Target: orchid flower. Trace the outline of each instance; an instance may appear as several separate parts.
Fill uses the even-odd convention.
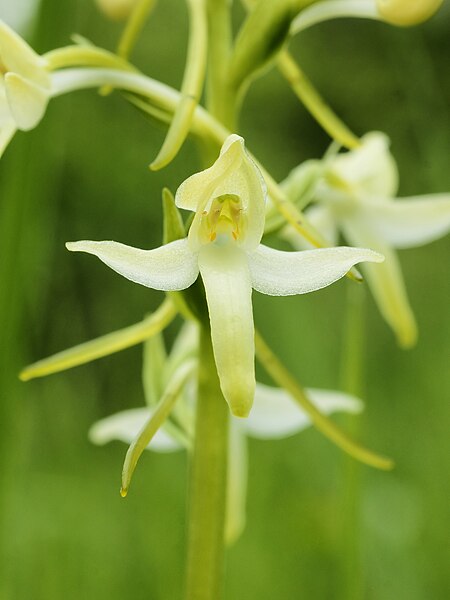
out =
[[[35,127],[43,117],[50,97],[50,76],[48,72],[46,60],[38,55],[34,51],[23,39],[4,23],[0,20],[0,157],[17,129],[27,131]]]
[[[209,168],[193,175],[181,184],[175,196],[176,206],[195,212],[188,236],[153,250],[136,249],[113,241],[80,241],[66,244],[69,250],[86,252],[96,256],[115,271],[132,281],[157,290],[170,291],[184,290],[193,284],[200,273],[205,287],[210,321],[213,349],[222,392],[234,416],[247,417],[251,409],[255,388],[254,357],[254,329],[251,298],[252,288],[269,295],[290,295],[306,293],[325,287],[342,277],[356,264],[362,261],[381,262],[384,257],[371,250],[345,247],[296,252],[279,251],[260,244],[264,229],[266,192],[264,182],[258,169],[245,151],[243,138],[233,134],[228,137],[216,162]]]
[[[377,268],[367,265],[362,267],[380,312],[396,334],[400,346],[409,347],[415,343],[417,335],[416,323],[407,296],[400,266],[395,250],[422,245],[437,239],[450,230],[450,194],[433,194],[416,197],[395,199],[398,187],[398,173],[395,161],[389,150],[389,138],[380,132],[372,132],[362,138],[360,147],[347,153],[339,154],[326,158],[322,164],[322,176],[316,185],[314,198],[318,203],[307,211],[309,220],[332,243],[336,243],[339,230],[347,242],[356,245],[367,245],[383,254],[387,260]],[[297,248],[303,244],[289,227],[281,233]],[[290,176],[291,181],[295,181],[295,173]]]
[[[311,419],[284,390],[257,383],[254,406],[248,419],[244,420],[232,417],[229,428],[227,502],[225,533],[227,543],[235,542],[245,526],[245,514],[247,479],[247,437],[264,440],[284,438],[298,433],[311,425]],[[89,432],[89,438],[94,444],[101,445],[117,440],[133,445],[154,415],[159,402],[174,386],[178,386],[178,374],[183,367],[191,365],[193,357],[197,357],[198,341],[198,329],[193,322],[187,322],[182,328],[169,355],[165,353],[161,334],[145,342],[144,351],[143,379],[145,396],[147,406],[119,412],[94,423]],[[195,371],[190,369],[190,374],[179,391],[176,401],[169,418],[163,422],[144,449],[165,453],[191,448],[193,444],[195,403]],[[359,413],[362,409],[362,402],[356,398],[340,392],[310,389],[306,392],[316,408],[328,415],[336,412]],[[123,485],[128,487],[131,474],[124,471]],[[137,458],[133,463],[134,468]]]
[[[313,4],[302,11],[293,21],[291,27],[291,33],[295,34],[321,22],[337,18],[364,18],[384,21],[392,25],[403,26],[412,26],[428,20],[442,5],[443,0],[325,0]]]

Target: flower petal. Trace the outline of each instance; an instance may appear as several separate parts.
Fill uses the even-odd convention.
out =
[[[245,425],[248,435],[261,439],[275,439],[290,436],[302,430],[311,425],[311,419],[298,405],[284,389],[269,386],[257,383],[256,388],[254,405]],[[307,389],[306,392],[310,400],[316,408],[326,415],[339,411],[351,413],[359,413],[363,407],[362,403],[358,398],[341,392],[329,390]]]
[[[151,416],[152,412],[149,408],[138,408],[120,412],[105,418],[95,423],[89,430],[89,438],[91,442],[97,445],[103,445],[114,440],[118,440],[129,444],[133,442]],[[159,429],[148,446],[147,448],[159,452],[170,452],[184,448],[179,442],[169,435],[163,429]]]
[[[450,194],[432,194],[426,196],[384,201],[373,199],[365,202],[364,206],[371,229],[381,238],[398,248],[405,248],[422,245],[440,238],[450,230]]]
[[[112,241],[90,241],[68,242],[66,246],[68,250],[84,252],[95,255],[104,263],[121,275],[134,282],[157,290],[172,291],[185,289],[194,283],[198,275],[197,257],[189,250],[187,239],[185,238],[160,247],[153,250],[146,250],[138,249]]]
[[[385,255],[385,262],[381,265],[363,265],[363,272],[379,309],[383,317],[395,332],[399,345],[406,348],[413,346],[416,342],[417,336],[417,325],[407,295],[401,269],[396,252],[373,232],[365,220],[353,218],[341,222],[344,235],[348,242],[355,244],[368,244]]]
[[[247,417],[252,405],[255,385],[254,358],[254,329],[251,296],[251,281],[245,252],[230,243],[222,246],[211,244],[202,247],[199,253],[199,262],[200,272],[205,286],[210,320],[213,349],[222,392],[234,416]]]
[[[301,294],[311,292],[327,286],[344,276],[354,265],[363,261],[376,262],[383,262],[383,256],[368,249],[344,247],[328,248],[296,252],[289,252],[281,251],[260,245],[257,251],[249,254],[249,265],[254,289],[265,294],[279,296]]]
[[[42,87],[27,79],[15,73],[7,73],[4,78],[6,95],[11,113],[19,130],[27,131],[35,127],[43,117],[46,110],[49,99],[49,93]]]
[[[45,59],[41,57],[15,32],[2,21],[0,19],[0,60],[7,72],[13,72],[29,80],[42,87],[50,87],[50,78],[46,68],[47,63]]]
[[[342,192],[350,192],[356,195],[375,195],[381,197],[395,197],[398,187],[398,170],[394,159],[389,150],[390,140],[386,135],[380,132],[371,132],[362,137],[360,146],[348,152],[339,154],[330,159],[327,174],[328,184]]]
[[[244,421],[233,418],[230,422],[229,427],[228,463],[227,480],[227,496],[225,526],[225,540],[227,545],[231,545],[235,543],[242,533],[245,527],[246,521],[246,505],[248,470],[248,455],[247,442],[244,430]]]
[[[199,230],[203,211],[208,211],[210,203],[216,198],[225,194],[238,196],[242,206],[242,217],[246,222],[245,231],[237,242],[248,249],[255,249],[260,241],[264,231],[265,213],[266,187],[260,171],[246,152],[244,139],[232,133],[227,139],[222,147],[220,155],[212,167],[190,177],[181,184],[176,193],[176,203],[178,207],[193,210],[196,214],[190,229],[189,236],[193,249],[198,249]]]
[[[228,137],[222,147],[218,158],[212,166],[187,178],[178,188],[175,197],[175,202],[178,207],[195,212],[204,210],[214,191],[224,177],[234,170],[238,168],[242,158],[242,147],[243,141],[240,136],[233,134]]]

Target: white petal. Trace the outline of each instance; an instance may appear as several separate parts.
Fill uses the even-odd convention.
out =
[[[338,241],[338,232],[334,216],[328,206],[316,204],[312,206],[304,213],[307,218],[309,223],[318,231],[319,231],[330,246],[335,246]],[[290,225],[286,225],[280,232],[280,236],[291,244],[294,249],[299,251],[313,249],[313,246]]]
[[[24,40],[2,21],[0,21],[0,61],[7,72],[13,72],[31,81],[40,86],[48,88],[50,79],[46,69],[46,61],[36,53]]]
[[[105,418],[95,423],[91,428],[89,432],[89,438],[92,443],[99,445],[103,445],[114,440],[118,440],[130,444],[134,441],[151,415],[151,410],[147,408],[138,408],[120,412]],[[170,452],[184,448],[180,443],[166,433],[163,429],[159,429],[155,435],[147,448],[159,452]]]
[[[355,244],[368,244],[385,255],[385,262],[381,265],[373,265],[367,264],[362,267],[364,275],[370,288],[381,314],[394,331],[397,337],[398,343],[405,348],[413,346],[417,338],[417,328],[414,316],[407,295],[399,261],[394,250],[374,233],[364,220],[355,218],[342,221],[343,233],[348,242]]]
[[[407,248],[422,245],[440,238],[450,230],[450,194],[433,194],[424,196],[385,201],[376,199],[366,202],[364,206],[371,229],[384,240],[398,248]]]
[[[238,168],[242,158],[242,152],[243,140],[240,136],[233,134],[228,137],[222,147],[218,158],[212,166],[200,172],[194,174],[184,181],[177,190],[175,199],[177,207],[196,212],[203,210],[207,204],[214,191],[224,176]]]
[[[294,434],[311,425],[310,417],[303,411],[284,389],[272,387],[257,383],[254,406],[248,418],[244,423],[248,434],[256,438],[264,439],[283,438]],[[363,407],[362,402],[356,397],[340,392],[330,390],[308,389],[306,391],[309,398],[316,408],[326,415],[341,411],[351,413],[359,413]]]
[[[228,545],[234,544],[240,536],[245,528],[246,518],[246,505],[248,470],[248,455],[247,442],[243,425],[245,422],[240,419],[232,418],[229,425],[229,438],[228,459],[227,482],[227,495],[225,529],[225,540]]]
[[[12,119],[8,122],[4,122],[0,124],[0,159],[3,154],[6,148],[17,130],[15,123]]]
[[[141,250],[112,241],[90,241],[68,242],[66,246],[68,250],[88,253],[96,256],[107,265],[121,275],[134,282],[157,290],[172,291],[185,289],[194,283],[198,275],[198,267],[197,258],[189,249],[187,239],[181,239],[152,250]]]
[[[11,113],[19,130],[27,131],[35,127],[40,121],[44,115],[46,110],[49,98],[49,94],[47,90],[31,81],[15,73],[7,73],[4,78],[5,84],[5,88],[9,106]]]
[[[242,217],[247,223],[245,230],[237,242],[250,249],[256,248],[260,241],[264,230],[265,214],[266,188],[261,173],[246,152],[243,138],[234,134],[228,137],[223,146],[219,157],[210,168],[193,175],[183,182],[177,191],[175,200],[178,207],[195,211],[196,215],[190,229],[189,236],[193,249],[198,249],[198,232],[203,211],[208,211],[213,200],[222,195],[229,194],[238,196],[242,204]]]
[[[199,262],[200,272],[205,286],[210,320],[213,349],[222,392],[230,407],[231,412],[236,416],[246,417],[252,407],[255,384],[254,361],[254,329],[251,296],[251,285],[246,254],[232,243],[222,246],[211,244],[203,247],[199,253]]]
[[[301,294],[311,292],[327,286],[341,278],[356,264],[364,261],[375,262],[383,262],[383,257],[379,254],[368,249],[344,247],[328,248],[298,252],[284,252],[260,245],[258,250],[248,255],[251,275],[254,289],[265,294],[278,296]]]
[[[389,150],[390,140],[386,135],[380,132],[372,132],[362,137],[360,146],[350,151],[338,154],[329,161],[328,171],[329,185],[333,185],[342,192],[349,192],[355,195],[375,195],[381,197],[393,197],[397,194],[398,182],[398,170],[394,159]]]
[[[314,25],[331,19],[352,17],[374,19],[381,19],[375,4],[374,0],[324,0],[304,9],[293,21],[291,25],[291,33],[296,34]]]

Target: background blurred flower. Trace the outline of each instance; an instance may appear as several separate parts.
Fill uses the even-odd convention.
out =
[[[375,267],[368,264],[362,267],[380,312],[395,332],[400,346],[409,347],[415,343],[417,336],[415,319],[407,296],[402,274],[395,248],[408,248],[428,243],[446,234],[450,227],[450,194],[435,194],[395,199],[398,188],[398,175],[396,163],[389,149],[389,139],[383,133],[375,132],[363,136],[361,147],[345,153],[332,155],[324,159],[322,176],[317,178],[313,199],[318,203],[310,208],[307,213],[311,223],[327,237],[331,244],[337,243],[339,231],[351,245],[371,247],[384,255],[386,259],[384,263]],[[296,247],[305,247],[303,243],[288,226],[281,234]]]

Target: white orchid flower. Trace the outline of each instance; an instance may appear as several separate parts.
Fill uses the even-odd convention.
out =
[[[390,24],[400,26],[412,26],[428,20],[442,5],[443,0],[325,0],[313,4],[302,11],[293,21],[291,27],[291,33],[295,34],[323,21],[339,18],[364,18],[384,21]]]
[[[43,117],[50,97],[51,82],[46,60],[38,55],[34,51],[24,40],[2,21],[0,21],[0,157],[17,129],[27,131],[35,127]]]
[[[188,178],[178,189],[175,200],[178,207],[193,211],[195,215],[187,238],[175,241],[153,250],[136,249],[113,241],[84,241],[67,243],[68,250],[86,252],[96,256],[115,271],[132,281],[157,290],[172,291],[185,289],[194,283],[200,272],[205,288],[210,320],[213,349],[222,391],[234,416],[247,417],[251,408],[255,387],[254,358],[254,329],[251,298],[252,288],[269,295],[289,295],[307,293],[327,286],[342,277],[356,264],[362,261],[381,262],[384,258],[371,250],[345,247],[320,249],[303,252],[282,252],[260,244],[264,229],[266,189],[260,172],[245,151],[243,138],[231,134],[224,143],[219,157],[213,166]]]
[[[245,513],[248,463],[247,452],[247,437],[264,440],[279,439],[294,435],[312,425],[310,418],[284,390],[257,383],[254,405],[249,417],[245,420],[232,417],[229,429],[227,508],[225,535],[228,544],[236,541],[245,526]],[[190,363],[197,352],[198,332],[193,323],[186,323],[181,331],[169,356],[165,355],[161,335],[151,339],[145,343],[143,377],[147,407],[126,410],[100,420],[91,427],[89,437],[94,444],[101,445],[116,440],[131,444],[140,436],[146,425],[155,413],[156,407],[167,391],[178,385],[178,374],[183,366]],[[196,389],[194,383],[195,371],[191,371],[178,395],[169,420],[164,421],[146,446],[148,450],[164,453],[191,448],[193,444]],[[307,393],[314,406],[327,415],[337,412],[357,413],[362,410],[362,402],[355,397],[339,392],[324,390],[308,389]]]
[[[363,137],[360,148],[325,159],[323,177],[316,188],[315,199],[319,202],[307,211],[309,221],[333,244],[336,240],[340,231],[348,243],[356,245],[367,245],[383,254],[387,260],[376,268],[366,264],[362,267],[380,312],[396,334],[399,344],[405,347],[411,347],[416,341],[417,329],[413,313],[409,303],[395,248],[407,248],[422,245],[437,239],[450,230],[450,194],[433,194],[416,197],[395,199],[398,187],[398,175],[396,163],[389,149],[389,138],[380,132],[372,132]],[[287,228],[282,232],[295,248],[299,247],[299,239]]]

